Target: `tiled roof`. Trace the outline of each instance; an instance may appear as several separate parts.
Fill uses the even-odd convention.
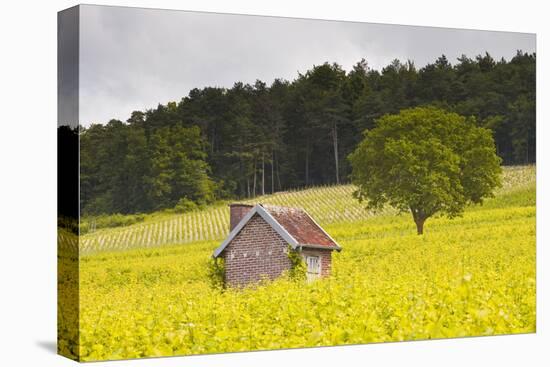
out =
[[[273,206],[269,205],[262,205],[263,208],[302,246],[306,247],[312,245],[320,247],[334,248],[339,246],[303,209],[298,208]]]

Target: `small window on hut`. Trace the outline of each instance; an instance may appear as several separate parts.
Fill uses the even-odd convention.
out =
[[[321,272],[321,268],[320,270],[321,265],[319,256],[306,256],[307,276],[307,280],[310,281],[315,279],[319,277]]]

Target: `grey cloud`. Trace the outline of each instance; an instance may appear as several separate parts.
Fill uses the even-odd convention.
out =
[[[326,61],[339,63],[348,70],[361,58],[365,58],[373,68],[380,69],[394,59],[412,60],[419,68],[444,53],[452,62],[463,53],[472,57],[487,51],[496,58],[510,58],[520,49],[527,52],[535,52],[535,35],[529,34],[359,23],[205,13],[102,6],[81,6],[80,41],[80,122],[85,125],[95,122],[103,123],[112,118],[126,120],[132,111],[153,108],[158,104],[180,99],[195,87],[213,86],[230,87],[237,81],[253,83],[257,78],[270,83],[274,78],[294,79],[297,74]]]

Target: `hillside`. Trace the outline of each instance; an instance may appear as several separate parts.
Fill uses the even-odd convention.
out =
[[[196,241],[183,246],[177,244],[124,251],[106,251],[80,258],[78,285],[81,335],[80,354],[85,361],[157,356],[300,347],[534,332],[536,325],[536,220],[534,167],[506,168],[505,184],[496,197],[480,207],[469,208],[462,217],[451,220],[443,217],[429,219],[424,236],[417,236],[410,215],[363,214],[347,195],[353,188],[347,186],[319,188],[261,198],[263,202],[304,206],[325,224],[325,228],[344,249],[333,255],[333,269],[331,278],[308,284],[283,277],[260,287],[240,291],[213,287],[208,272],[212,250],[218,246],[220,240]],[[159,238],[166,242],[182,238],[173,223],[193,223],[195,231],[210,218],[217,218],[219,232],[207,232],[203,237],[223,235],[228,210],[221,206],[185,216],[168,217],[123,229],[101,231],[103,238],[139,239],[139,233],[148,238]],[[63,333],[70,334],[71,327],[62,316],[60,326]],[[76,346],[62,339],[59,344],[68,351],[75,351]],[[162,237],[156,237],[148,228],[166,228]],[[184,239],[195,238],[187,234],[199,232],[185,232]]]
[[[126,249],[152,247],[169,244],[180,244],[198,241],[219,240],[228,234],[229,214],[226,203],[190,213],[166,215],[161,214],[148,216],[144,222],[124,227],[104,229],[82,236],[80,254],[86,254],[102,251],[122,250]],[[375,213],[365,210],[362,204],[351,196],[355,188],[351,185],[334,186],[316,187],[298,191],[280,192],[273,195],[260,196],[252,200],[242,201],[248,203],[263,203],[284,206],[295,206],[305,208],[314,219],[324,226],[335,223],[349,223],[366,220],[375,216],[397,214],[390,208],[380,213]],[[485,206],[493,206],[504,200],[509,200],[517,192],[531,189],[534,190],[535,182],[535,166],[516,166],[504,168],[503,188],[497,190],[496,198],[488,200]]]

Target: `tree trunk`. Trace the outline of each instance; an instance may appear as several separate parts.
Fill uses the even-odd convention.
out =
[[[253,197],[256,197],[256,159],[254,159],[253,169],[254,173],[253,184]]]
[[[262,195],[265,195],[265,170],[264,157],[264,153],[262,153]]]
[[[336,179],[336,183],[339,184],[340,183],[339,178],[339,165],[338,146],[338,142],[337,127],[336,123],[334,123],[332,133],[333,141],[334,155],[335,161]]]
[[[280,168],[278,164],[276,166],[276,171],[277,179],[279,190],[282,190],[282,187],[280,177],[280,173],[279,175]]]
[[[423,211],[419,209],[415,209],[411,208],[411,212],[415,223],[417,228],[417,232],[418,236],[423,234],[423,229],[425,221],[427,218]]]
[[[249,181],[248,172],[245,172],[243,165],[243,160],[241,154],[239,161],[239,168],[240,176],[241,178],[245,176],[246,174],[246,183],[248,196],[248,198],[250,193],[249,186]],[[245,194],[245,190],[243,181],[239,180],[238,183],[239,188],[239,192],[240,196]]]
[[[274,187],[274,152],[272,148],[271,166],[271,194],[273,194],[275,190]]]
[[[423,230],[425,219],[420,219],[415,221],[417,229],[417,233],[418,235],[422,235],[423,234]]]

